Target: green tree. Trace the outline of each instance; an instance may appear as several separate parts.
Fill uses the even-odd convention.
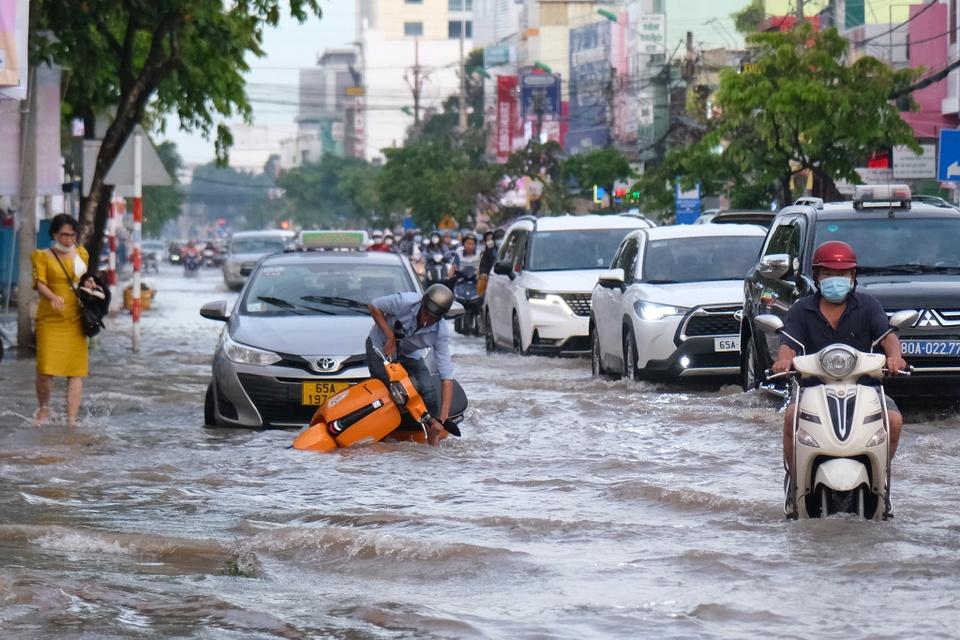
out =
[[[268,226],[281,217],[280,200],[270,200],[271,192],[275,186],[273,177],[267,173],[254,174],[227,167],[222,167],[213,162],[195,168],[191,182],[183,191],[192,214],[205,217],[210,221],[223,218],[236,227],[244,223],[246,227],[261,228]]]
[[[896,89],[909,85],[919,72],[912,69],[896,71],[874,57],[864,56],[847,65],[848,42],[833,29],[818,32],[805,23],[788,32],[750,34],[746,41],[755,48],[755,62],[742,73],[735,69],[723,70],[715,100],[722,113],[712,133],[699,144],[701,157],[715,143],[723,147],[721,155],[731,175],[747,176],[754,182],[775,185],[781,203],[791,201],[790,176],[799,171],[812,170],[819,195],[835,197],[835,179],[859,180],[854,168],[874,150],[904,143],[919,151],[910,126],[901,118],[899,108],[888,99]]]
[[[284,190],[284,209],[290,218],[306,228],[317,227],[341,227],[365,222],[379,225],[385,222],[379,214],[378,195],[374,186],[378,169],[357,158],[345,158],[327,154],[318,163],[310,163],[280,174],[276,185]]]
[[[175,111],[183,128],[211,135],[216,120],[239,115],[248,120],[252,111],[245,92],[243,74],[249,70],[247,55],[263,56],[262,43],[265,28],[277,26],[284,5],[302,23],[310,13],[320,16],[319,0],[234,0],[228,3],[199,0],[35,0],[33,11],[39,14],[32,37],[35,53],[73,70],[64,95],[65,113],[71,117],[83,117],[91,134],[96,114],[108,112],[114,117],[103,138],[90,187],[90,196],[81,202],[82,239],[93,255],[98,255],[108,211],[110,188],[104,184],[104,178],[136,124]],[[226,126],[217,125],[215,145],[218,159],[225,160],[232,139]],[[36,37],[49,32],[51,39]]]
[[[617,181],[626,180],[633,176],[633,172],[629,162],[625,156],[617,150],[612,148],[606,148],[593,151],[587,154],[572,155],[564,164],[565,173],[576,180],[583,195],[592,192],[594,185],[601,186],[612,196]]]
[[[182,166],[182,161],[173,142],[166,141],[157,146],[157,151],[163,164],[173,181],[173,185],[166,187],[143,187],[143,218],[142,229],[145,237],[158,237],[165,223],[178,217],[181,212],[181,205],[184,199],[179,189],[178,173]]]

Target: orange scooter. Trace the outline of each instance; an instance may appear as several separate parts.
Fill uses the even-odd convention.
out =
[[[432,419],[422,398],[410,379],[404,367],[398,362],[383,358],[390,385],[375,378],[371,378],[329,398],[315,413],[308,428],[296,437],[292,446],[297,449],[327,452],[388,439],[427,443],[427,425]],[[447,433],[460,436],[459,424],[467,407],[467,399],[460,384],[455,381],[450,415],[439,438],[445,438]]]

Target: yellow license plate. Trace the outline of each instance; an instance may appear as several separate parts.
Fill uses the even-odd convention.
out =
[[[346,382],[334,382],[323,381],[319,382],[302,382],[302,405],[309,406],[318,406],[324,404],[328,398],[348,388],[350,384]]]

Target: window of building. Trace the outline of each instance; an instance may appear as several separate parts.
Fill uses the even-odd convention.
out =
[[[473,0],[448,0],[448,11],[453,12],[461,12],[466,11],[468,12],[473,10]]]
[[[423,22],[404,22],[404,35],[410,37],[418,37],[423,35]]]
[[[466,38],[472,38],[472,21],[468,20],[452,20],[448,22],[448,37],[451,39],[457,39],[461,37],[461,29],[465,29],[463,36]]]
[[[423,4],[423,0],[404,0],[405,4]]]

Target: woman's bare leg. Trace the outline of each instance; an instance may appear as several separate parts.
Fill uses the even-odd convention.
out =
[[[81,402],[83,386],[83,377],[70,377],[67,381],[67,403],[68,425],[72,427],[76,425],[76,421]]]
[[[38,408],[34,415],[33,426],[37,427],[43,425],[49,418],[49,404],[53,386],[53,376],[41,374],[38,373],[36,379],[36,390],[38,402]]]

